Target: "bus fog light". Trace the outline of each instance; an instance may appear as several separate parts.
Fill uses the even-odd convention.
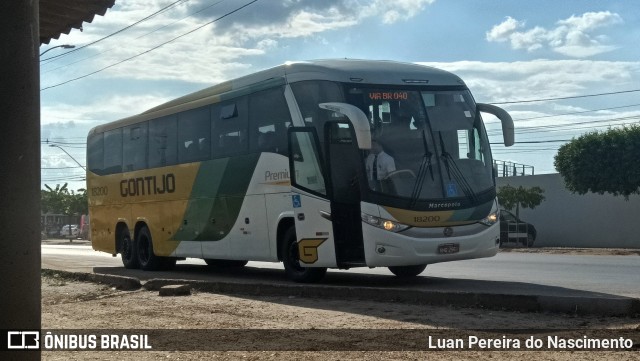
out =
[[[378,246],[376,250],[378,254],[384,254],[386,251],[385,247],[381,246]]]

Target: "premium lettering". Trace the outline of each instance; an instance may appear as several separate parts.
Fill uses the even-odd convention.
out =
[[[275,172],[270,171],[266,171],[264,175],[265,182],[266,181],[280,181],[289,180],[290,176],[288,171],[287,170],[283,170],[281,171],[273,171]]]
[[[120,183],[120,193],[122,197],[127,197],[162,194],[175,192],[176,182],[174,174],[167,174],[160,176],[150,176],[133,178],[122,180]]]

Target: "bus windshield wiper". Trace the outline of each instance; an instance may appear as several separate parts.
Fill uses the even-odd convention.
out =
[[[453,174],[453,178],[459,185],[463,192],[474,204],[477,200],[477,196],[467,181],[464,175],[457,165],[455,161],[451,155],[446,151],[445,145],[441,134],[439,131],[439,137],[442,153],[442,157],[447,173],[449,180],[451,180]]]
[[[426,175],[426,170],[428,169],[430,173],[432,182],[434,181],[434,177],[432,165],[432,157],[433,155],[428,149],[425,132],[423,128],[422,133],[423,146],[425,152],[423,156],[414,187],[412,192],[410,204],[410,208],[413,208],[415,205],[424,185],[424,179]]]

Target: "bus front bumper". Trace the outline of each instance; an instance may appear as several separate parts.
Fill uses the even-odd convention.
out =
[[[435,263],[496,256],[499,248],[499,224],[488,226],[477,224],[469,226],[454,227],[452,235],[448,237],[444,236],[445,227],[425,228],[412,228],[410,232],[394,233],[363,223],[363,231],[365,258],[366,265],[370,267],[378,267],[423,265]]]

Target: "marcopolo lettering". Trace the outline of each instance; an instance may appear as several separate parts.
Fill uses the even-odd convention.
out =
[[[460,202],[431,202],[428,205],[429,208],[432,209],[451,208],[454,208],[462,206]]]
[[[133,178],[122,180],[120,183],[120,193],[122,197],[130,197],[137,196],[162,194],[175,192],[176,184],[175,175],[170,173],[161,176],[150,176]]]

